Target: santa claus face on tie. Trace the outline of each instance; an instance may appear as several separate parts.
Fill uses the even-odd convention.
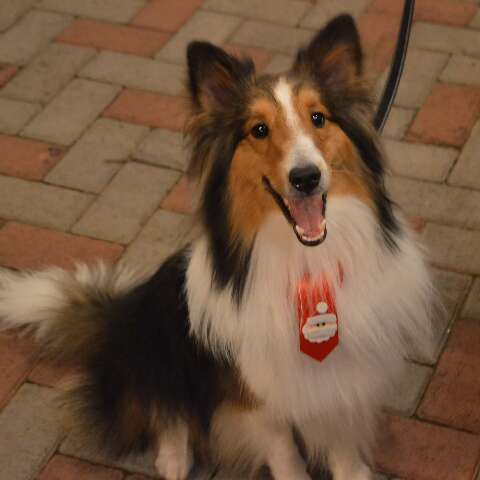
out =
[[[333,337],[337,331],[337,316],[333,313],[328,313],[328,303],[321,301],[316,306],[317,315],[312,316],[308,318],[302,329],[302,332],[306,340],[313,343],[322,343]]]

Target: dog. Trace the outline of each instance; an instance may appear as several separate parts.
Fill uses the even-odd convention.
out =
[[[81,375],[66,394],[65,405],[77,427],[87,433],[89,438],[118,456],[157,447],[156,468],[168,480],[185,480],[197,455],[218,464],[254,472],[266,464],[275,480],[309,480],[312,468],[325,463],[336,480],[368,480],[378,414],[408,355],[431,348],[431,305],[434,293],[424,256],[409,225],[388,196],[384,186],[385,163],[372,122],[371,90],[364,78],[362,48],[353,18],[344,14],[329,22],[297,56],[290,71],[280,75],[256,75],[252,60],[236,58],[208,42],[192,42],[187,50],[190,109],[187,130],[191,154],[187,173],[198,188],[198,235],[185,247],[167,259],[152,276],[140,277],[124,266],[82,265],[70,272],[55,268],[37,272],[4,271],[0,277],[0,316],[3,329],[24,327],[34,332],[41,351],[58,362],[77,365]]]

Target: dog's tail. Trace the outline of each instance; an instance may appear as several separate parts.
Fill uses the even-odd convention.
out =
[[[125,306],[127,300],[142,288],[144,276],[135,274],[123,266],[108,267],[102,264],[93,266],[80,265],[70,272],[55,267],[38,272],[15,272],[0,268],[0,330],[17,329],[33,334],[40,355],[47,357],[62,365],[72,365],[78,373],[67,382],[60,400],[61,411],[69,429],[74,429],[80,442],[90,445],[94,442],[116,456],[148,448],[154,439],[151,419],[156,415],[151,404],[141,404],[135,392],[130,390],[142,379],[141,372],[143,365],[132,365],[138,358],[132,358],[138,349],[147,349],[148,343],[144,338],[135,343],[135,325],[128,324],[129,319],[136,320],[132,307]]]
[[[116,301],[137,285],[142,278],[121,265],[109,267],[101,263],[91,266],[79,265],[71,272],[56,267],[37,272],[17,272],[4,269],[0,269],[0,330],[5,330],[22,328],[33,333],[41,354],[61,362],[84,364],[94,354],[96,346],[103,335],[110,310]]]

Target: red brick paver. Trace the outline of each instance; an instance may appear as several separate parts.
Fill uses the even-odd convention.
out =
[[[161,204],[162,209],[173,211],[178,213],[189,214],[193,213],[192,196],[192,188],[186,176],[183,176],[180,180],[164,199]]]
[[[13,222],[8,222],[0,231],[0,265],[16,268],[27,268],[36,269],[50,265],[54,265],[70,269],[76,261],[91,262],[100,259],[111,262],[117,260],[123,252],[123,246],[98,240]]]
[[[14,66],[3,66],[5,67],[0,67],[0,88],[6,85],[16,74],[18,70],[18,68]]]
[[[359,20],[358,24],[363,46],[369,60],[371,68],[380,73],[390,64],[392,53],[393,53],[398,32],[399,22],[398,18],[382,13],[373,12],[362,15]]]
[[[381,442],[382,447],[377,455],[377,463],[381,471],[406,479],[419,480],[472,480],[480,454],[480,437],[466,433],[406,418],[392,416],[387,419],[385,437]]]
[[[460,147],[465,143],[476,120],[480,114],[480,87],[475,87],[445,84],[438,84],[433,88],[432,92],[415,119],[407,137],[427,143],[445,144]]]
[[[60,455],[56,455],[48,464],[41,474],[39,475],[38,480],[120,480],[124,477],[121,471],[92,464],[72,458]]]
[[[480,322],[472,320],[462,320],[455,325],[447,347],[439,363],[437,370],[429,387],[419,411],[419,415],[423,418],[476,433],[480,433],[480,410],[479,406],[480,396]]]
[[[415,3],[415,20],[429,22],[447,24],[457,26],[463,26],[468,24],[478,11],[478,6],[471,3],[453,1],[451,0],[417,0]],[[403,7],[403,2],[396,0],[374,0],[370,7],[370,11],[385,13],[400,18]]]
[[[132,24],[143,27],[169,32],[176,32],[188,19],[202,3],[202,0],[182,0],[181,2],[177,0],[153,0],[133,19]]]
[[[185,108],[186,102],[185,98],[158,94],[148,92],[139,90],[127,89],[107,108],[103,114],[104,116],[138,124],[161,128],[178,131],[182,131],[185,124]]]
[[[170,37],[170,35],[165,33],[146,30],[129,26],[123,26],[88,20],[77,20],[67,27],[56,40],[60,42],[68,43],[82,46],[91,47],[142,56],[151,56],[157,52]]]
[[[31,343],[28,338],[21,338],[12,334],[4,334],[0,333],[0,410],[7,403],[16,390],[23,382],[33,366],[33,348]]]
[[[12,176],[29,180],[41,180],[62,158],[64,154],[64,150],[50,145],[30,140],[0,134],[0,174]]]

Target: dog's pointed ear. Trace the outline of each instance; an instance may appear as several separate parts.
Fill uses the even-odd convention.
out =
[[[253,62],[249,59],[241,61],[210,43],[196,41],[189,44],[187,51],[188,75],[188,87],[193,105],[197,110],[213,109],[217,108],[221,109],[230,106],[236,99],[243,83],[253,75],[254,71]]]
[[[340,87],[361,77],[363,68],[363,55],[358,31],[351,15],[340,15],[331,20],[313,39],[307,47],[299,50],[293,67],[293,71],[308,71],[322,85],[329,87]]]

